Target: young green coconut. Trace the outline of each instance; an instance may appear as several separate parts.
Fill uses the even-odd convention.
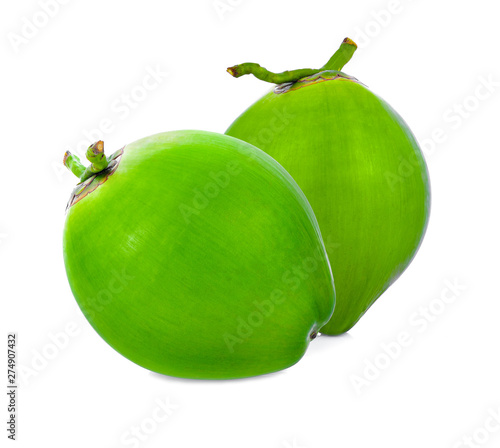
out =
[[[278,84],[275,88],[252,105],[231,124],[226,133],[255,145],[276,159],[293,177],[306,195],[317,217],[323,237],[336,243],[327,248],[335,282],[337,301],[335,311],[330,321],[320,331],[326,334],[340,334],[349,330],[375,301],[401,274],[409,264],[419,248],[428,222],[430,207],[430,188],[427,168],[419,146],[408,126],[395,110],[356,79],[340,71],[353,55],[357,45],[346,37],[339,49],[321,69],[302,69],[275,74],[255,63],[246,63],[226,69],[234,77],[251,74],[264,81]]]
[[[74,154],[65,153],[64,163],[80,180],[69,201],[63,239],[65,267],[72,292],[88,321],[107,343],[130,360],[152,371],[179,377],[211,379],[240,378],[273,372],[291,366],[302,357],[309,343],[331,316],[335,301],[332,274],[317,222],[305,196],[287,172],[271,157],[249,144],[228,136],[202,131],[178,131],[154,135],[129,144],[106,159],[102,140],[91,146],[86,153],[91,165],[85,168]]]

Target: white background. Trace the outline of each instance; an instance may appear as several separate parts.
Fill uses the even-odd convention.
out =
[[[1,83],[0,270],[2,340],[8,331],[17,331],[20,368],[18,446],[89,447],[145,446],[248,448],[360,447],[382,446],[386,448],[500,446],[499,278],[500,62],[497,1],[416,0],[334,1],[207,0],[185,1],[65,0],[47,16],[38,0],[18,2],[4,2],[0,16]],[[279,373],[249,379],[229,381],[199,381],[175,379],[148,372],[123,358],[100,339],[83,317],[69,289],[64,270],[61,244],[65,205],[76,178],[60,165],[65,149],[77,152],[102,136],[109,153],[134,140],[157,132],[180,129],[200,129],[223,132],[235,117],[271,87],[249,76],[235,81],[225,71],[226,66],[253,60],[274,71],[323,65],[346,35],[358,42],[360,48],[345,69],[390,103],[407,121],[424,148],[432,183],[432,213],[426,238],[412,265],[346,336],[316,338],[299,364]],[[138,99],[147,70],[162,72],[155,87]],[[411,341],[401,349],[394,345],[402,332]],[[133,106],[124,106],[123,95],[136,94]],[[6,399],[2,391],[2,422],[6,421]],[[169,401],[168,417],[158,405]],[[454,292],[447,289],[449,282],[460,285]],[[387,345],[393,349],[393,359],[385,355]],[[444,304],[440,295],[454,299]],[[8,436],[3,422],[1,438]],[[131,432],[138,428],[141,440]]]

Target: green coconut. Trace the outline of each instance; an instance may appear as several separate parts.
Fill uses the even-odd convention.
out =
[[[130,144],[106,158],[101,140],[86,151],[91,165],[85,168],[74,154],[66,153],[63,163],[81,179],[68,203],[63,242],[65,267],[70,286],[80,308],[92,326],[109,345],[128,359],[152,371],[179,377],[213,379],[245,377],[268,373],[289,367],[302,357],[309,343],[332,314],[335,298],[331,269],[316,219],[304,195],[288,173],[271,157],[249,144],[225,135],[199,131],[178,131],[153,135]]]
[[[279,84],[247,109],[231,124],[225,133],[255,145],[276,159],[293,177],[307,197],[315,213],[324,239],[332,242],[327,249],[335,281],[337,301],[332,318],[320,331],[327,334],[340,334],[349,330],[376,300],[402,273],[414,257],[422,241],[428,221],[430,208],[430,185],[425,161],[416,139],[407,124],[393,108],[356,79],[340,71],[356,50],[356,44],[346,37],[339,49],[322,69],[302,69],[275,74],[255,63],[247,63],[228,68],[228,72],[236,77],[251,73],[262,80]]]

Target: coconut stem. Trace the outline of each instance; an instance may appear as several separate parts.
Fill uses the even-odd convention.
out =
[[[80,178],[85,171],[85,166],[82,164],[77,156],[72,154],[70,151],[66,151],[65,155],[64,153],[63,163],[73,174],[79,178]]]
[[[319,70],[330,70],[341,71],[342,69],[352,57],[357,48],[357,46],[355,42],[349,38],[346,37],[343,41],[339,48],[324,66]]]
[[[313,75],[321,71],[328,70],[340,71],[347,62],[352,58],[357,46],[350,38],[345,38],[339,48],[325,65],[319,69],[300,69],[278,73],[273,73],[256,63],[244,63],[227,68],[228,73],[237,78],[244,75],[252,74],[257,78],[264,81],[277,84],[288,82],[294,82],[302,78]]]
[[[76,176],[80,178],[80,181],[84,181],[93,175],[106,169],[109,163],[104,153],[104,145],[103,141],[98,141],[87,148],[86,156],[87,160],[91,163],[87,168],[80,162],[79,158],[68,151],[65,154],[63,160],[64,165]]]
[[[228,68],[227,70],[233,77],[237,78],[244,75],[252,74],[257,78],[263,81],[278,84],[288,82],[312,75],[319,71],[315,69],[301,69],[289,71],[285,71],[280,73],[273,73],[256,63],[244,63]]]

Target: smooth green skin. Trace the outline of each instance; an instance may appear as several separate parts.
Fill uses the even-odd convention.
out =
[[[335,281],[337,300],[335,311],[329,323],[321,329],[322,333],[335,335],[348,331],[375,301],[401,274],[409,264],[417,251],[424,235],[430,211],[430,187],[426,165],[416,140],[403,119],[384,101],[359,83],[341,78],[336,78],[279,94],[271,91],[247,109],[227,130],[227,134],[252,143],[272,156],[291,174],[307,197],[317,217],[323,237],[333,242],[327,249]]]
[[[268,373],[289,367],[302,357],[311,339],[332,314],[335,300],[332,274],[317,222],[307,200],[289,174],[271,157],[247,143],[224,135],[200,131],[179,131],[154,135],[127,145],[117,170],[104,184],[68,209],[64,232],[64,257],[68,279],[77,302],[94,329],[117,351],[134,362],[152,371],[184,378],[224,379],[245,377]],[[207,203],[197,195],[207,189],[211,193]],[[219,174],[219,188],[212,177]],[[196,213],[186,213],[190,206]]]

